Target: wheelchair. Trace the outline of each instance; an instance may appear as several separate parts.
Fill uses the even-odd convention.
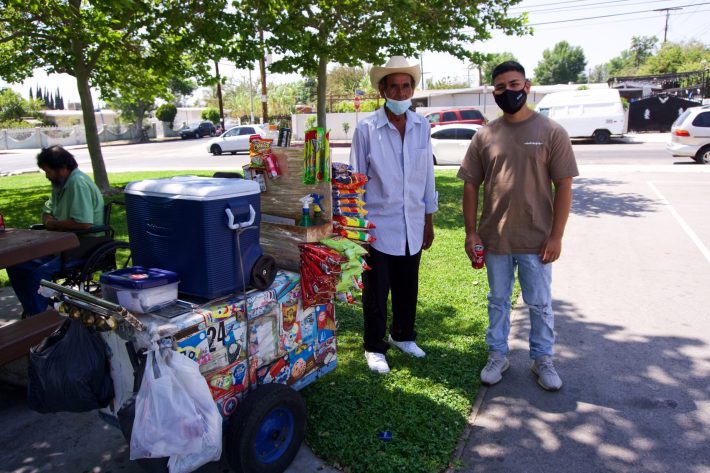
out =
[[[110,223],[112,209],[113,205],[126,205],[122,202],[107,202],[103,208],[104,225],[95,225],[85,230],[73,231],[80,239],[80,246],[61,253],[61,266],[59,271],[53,275],[52,282],[75,288],[97,297],[101,297],[101,286],[99,280],[100,275],[105,272],[128,267],[131,263],[131,251],[128,242],[114,239],[115,232]],[[33,229],[44,229],[44,225],[40,224],[29,227]]]

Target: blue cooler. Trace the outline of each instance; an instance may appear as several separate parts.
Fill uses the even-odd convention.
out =
[[[179,177],[131,182],[126,186],[125,197],[128,232],[134,265],[159,268],[176,272],[180,279],[179,292],[186,295],[210,299],[241,290],[249,285],[254,266],[262,257],[262,250],[259,244],[260,208],[260,188],[257,182],[239,179],[180,176]]]

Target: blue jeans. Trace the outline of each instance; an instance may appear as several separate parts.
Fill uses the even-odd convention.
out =
[[[554,316],[551,303],[551,265],[542,263],[540,256],[536,254],[515,254],[501,255],[486,253],[485,260],[490,290],[488,297],[488,306],[489,326],[486,336],[489,352],[496,352],[505,355],[509,352],[508,341],[510,326],[511,299],[514,283],[516,265],[524,302],[528,305],[531,327],[529,338],[530,358],[534,360],[546,355],[552,356],[555,339],[554,330]]]
[[[34,315],[47,309],[49,299],[38,295],[39,283],[41,279],[51,280],[52,276],[60,270],[61,266],[61,256],[48,256],[29,261],[7,268],[7,272],[14,291],[24,310],[30,315]]]

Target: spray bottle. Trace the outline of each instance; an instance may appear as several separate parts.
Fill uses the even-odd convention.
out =
[[[313,200],[313,208],[314,212],[313,225],[316,226],[320,225],[324,223],[322,215],[322,207],[321,200],[325,197],[316,193],[312,193],[309,195]]]
[[[313,226],[310,215],[310,207],[312,203],[313,205],[314,200],[311,195],[307,195],[299,199],[302,204],[302,216],[300,221],[298,225],[302,227],[309,227]]]

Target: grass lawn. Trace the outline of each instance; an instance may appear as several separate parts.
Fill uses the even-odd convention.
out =
[[[317,455],[336,466],[350,472],[437,472],[449,467],[451,455],[464,428],[479,386],[478,374],[486,359],[485,330],[487,325],[486,306],[487,284],[484,271],[473,270],[463,250],[464,231],[460,205],[463,187],[453,170],[435,172],[440,208],[434,219],[436,236],[433,247],[422,257],[417,323],[418,343],[428,353],[425,359],[413,359],[393,349],[387,355],[392,372],[384,376],[371,373],[367,368],[362,349],[362,314],[360,305],[337,304],[339,366],[335,371],[301,391],[309,407],[307,442]],[[9,227],[25,227],[39,220],[39,212],[49,193],[48,181],[40,174],[0,177],[0,208]],[[175,175],[175,172],[112,173],[110,180],[115,187],[134,180]],[[124,208],[114,206],[113,223],[120,239],[127,239]],[[378,434],[384,431],[392,432],[391,441],[379,440]],[[2,271],[0,283],[7,284],[6,273]],[[212,174],[208,172],[184,172],[180,174]]]

